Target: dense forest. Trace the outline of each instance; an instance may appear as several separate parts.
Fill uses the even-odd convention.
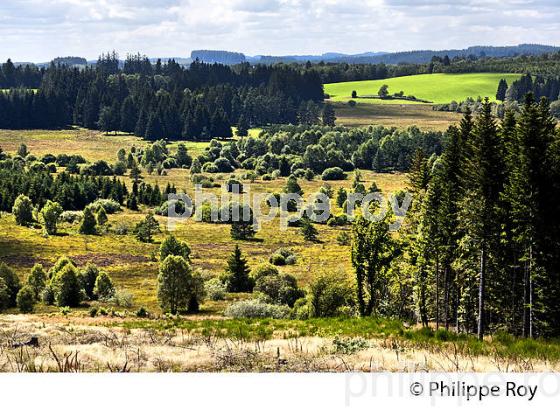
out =
[[[54,128],[73,124],[95,129],[127,132],[153,140],[163,138],[196,140],[231,136],[231,125],[240,125],[242,129],[274,123],[297,123],[299,117],[306,118],[308,109],[312,109],[323,100],[322,83],[317,73],[286,66],[238,66],[234,69],[219,64],[206,64],[196,61],[186,68],[171,60],[164,64],[160,61],[153,65],[145,56],[129,55],[123,68],[119,68],[118,54],[112,53],[100,57],[95,67],[83,69],[51,64],[48,69],[40,71],[29,66],[15,68],[9,61],[2,66],[2,87],[11,89],[0,94],[0,128]]]
[[[417,317],[426,325],[431,321],[481,335],[490,330],[505,330],[513,334],[529,337],[560,333],[560,253],[560,211],[558,207],[560,167],[559,139],[546,99],[537,104],[529,93],[518,117],[508,110],[502,123],[497,124],[488,102],[483,103],[482,111],[475,121],[468,112],[458,128],[452,127],[448,130],[446,147],[440,158],[429,158],[420,151],[416,155],[410,172],[410,188],[415,198],[402,234],[395,240],[378,234],[387,228],[385,223],[375,224],[369,231],[377,249],[385,250],[392,255],[390,264],[382,251],[371,252],[367,267],[376,263],[374,293],[382,304],[377,310],[390,314]]]

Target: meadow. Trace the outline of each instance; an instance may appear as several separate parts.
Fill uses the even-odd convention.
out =
[[[162,228],[162,232],[156,236],[153,243],[143,243],[136,240],[132,234],[121,236],[111,232],[95,236],[79,235],[77,225],[60,223],[58,235],[44,236],[40,227],[34,229],[16,225],[12,215],[5,214],[0,217],[0,230],[4,233],[0,239],[0,261],[4,261],[15,268],[23,279],[34,263],[42,263],[46,267],[51,267],[59,256],[68,255],[81,266],[89,262],[96,263],[110,274],[116,286],[132,294],[134,303],[131,309],[136,309],[142,306],[154,311],[159,310],[156,295],[158,264],[152,256],[156,253],[162,240],[167,234],[165,217],[156,216]],[[263,224],[254,241],[236,241],[231,238],[228,225],[197,222],[191,219],[180,223],[173,234],[179,239],[187,242],[192,250],[193,267],[206,271],[210,276],[217,276],[223,272],[226,260],[236,244],[240,246],[251,267],[266,262],[275,250],[286,247],[292,249],[297,256],[297,264],[283,267],[281,271],[294,275],[303,287],[316,275],[340,270],[350,275],[350,247],[337,245],[336,238],[342,229],[318,224],[320,242],[311,244],[303,239],[298,228],[290,228],[284,231],[279,230],[279,219],[271,221]],[[146,142],[134,136],[106,135],[100,132],[81,129],[56,131],[0,131],[0,148],[13,155],[21,143],[25,143],[32,154],[36,155],[70,153],[80,154],[90,161],[103,159],[111,163],[115,161],[118,148],[143,147]],[[148,174],[144,172],[144,180],[151,184],[158,184],[162,189],[169,183],[190,195],[195,193],[189,169],[171,169],[164,175]],[[403,188],[406,182],[406,174],[379,174],[369,171],[362,171],[362,177],[366,186],[375,181],[384,194],[390,194]],[[131,228],[144,217],[148,209],[144,208],[136,212],[123,208],[122,212],[108,216],[110,228],[123,223]],[[256,180],[250,187],[253,193],[281,192],[286,183],[286,178],[278,178],[271,181]],[[301,180],[300,185],[306,195],[318,192],[324,184],[319,178],[311,181]],[[195,157],[208,146],[208,142],[188,142],[187,147],[189,154]],[[202,305],[202,311],[211,314],[223,311],[224,304],[210,302],[207,306]],[[328,181],[335,192],[340,186],[350,189],[352,182],[349,178],[342,181]],[[228,180],[232,174],[211,174],[218,183]],[[221,194],[221,188],[204,189],[208,193]],[[122,177],[131,190],[132,181],[127,175]],[[53,308],[40,305],[39,309],[49,313]],[[170,144],[171,153],[176,149],[176,144]]]
[[[487,97],[494,102],[499,80],[504,78],[509,84],[520,78],[521,74],[502,73],[478,73],[458,74],[434,73],[391,78],[379,80],[373,80],[325,84],[325,93],[329,95],[332,102],[346,102],[351,100],[352,91],[356,91],[358,98],[354,99],[362,103],[379,105],[390,104],[411,104],[416,105],[421,103],[413,101],[397,100],[384,100],[364,97],[368,96],[377,95],[378,91],[383,84],[388,85],[388,91],[390,95],[403,91],[405,96],[413,96],[419,99],[429,101],[434,104],[447,103],[454,101],[459,102],[464,100],[468,97],[477,98],[478,96]]]

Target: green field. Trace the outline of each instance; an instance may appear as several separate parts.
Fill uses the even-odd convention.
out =
[[[332,101],[349,101],[353,90],[357,91],[359,102],[375,104],[418,104],[417,102],[402,100],[384,100],[368,98],[359,98],[365,96],[377,95],[379,88],[384,84],[389,86],[389,95],[403,91],[405,96],[414,96],[419,99],[425,100],[435,103],[448,103],[454,100],[458,102],[464,100],[468,97],[488,97],[494,102],[499,80],[503,78],[510,84],[519,78],[520,74],[481,73],[463,74],[448,74],[439,73],[435,74],[426,74],[392,78],[386,79],[325,84],[325,93],[330,95]]]

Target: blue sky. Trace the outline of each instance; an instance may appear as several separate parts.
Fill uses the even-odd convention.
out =
[[[0,0],[0,61],[10,57],[15,61],[47,61],[57,56],[75,55],[95,59],[101,52],[115,49],[123,56],[130,52],[139,52],[155,57],[189,57],[191,49],[224,49],[243,52],[249,55],[316,54],[330,51],[352,53],[367,51],[399,51],[417,49],[463,48],[472,45],[512,45],[524,43],[560,44],[560,0],[453,0],[219,0]]]

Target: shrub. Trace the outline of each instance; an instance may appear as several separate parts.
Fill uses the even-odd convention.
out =
[[[0,312],[10,307],[10,295],[9,290],[6,284],[6,283],[2,277],[0,277]]]
[[[48,164],[56,162],[56,158],[54,155],[50,154],[46,154],[41,157],[41,161],[45,164]]]
[[[61,256],[55,263],[51,268],[48,273],[49,278],[52,278],[56,273],[60,271],[67,265],[71,265],[71,266],[75,267],[75,263],[69,258],[66,256]]]
[[[98,211],[96,215],[96,220],[98,225],[102,226],[106,224],[108,221],[107,213],[106,212],[104,207],[102,206],[101,206]]]
[[[205,163],[202,167],[202,172],[211,173],[216,173],[220,172],[217,166],[212,163]]]
[[[336,239],[338,244],[341,246],[348,246],[351,242],[351,237],[345,230],[338,235]]]
[[[304,296],[303,292],[298,288],[296,279],[290,275],[274,275],[270,276],[265,276],[256,281],[254,290],[259,292],[266,296],[268,301],[270,301],[275,304],[293,306],[296,300]]]
[[[234,169],[229,160],[226,158],[220,157],[222,158],[219,158],[214,161],[214,165],[218,171],[217,172],[225,173],[229,173],[233,171]]]
[[[16,307],[16,298],[19,291],[21,287],[19,278],[15,272],[9,266],[2,262],[0,262],[0,278],[3,279],[5,285],[7,290],[6,291],[8,295],[8,307]]]
[[[18,292],[16,300],[18,309],[23,313],[29,313],[33,311],[36,298],[34,289],[32,287],[27,285],[20,289],[20,291]]]
[[[54,299],[57,306],[62,307],[64,306],[75,307],[79,306],[84,297],[84,293],[80,282],[78,273],[75,267],[71,264],[67,264],[58,272],[54,275],[51,282],[54,295]]]
[[[328,168],[323,171],[322,176],[322,180],[344,180],[346,177],[346,175],[342,169],[343,168],[336,167],[332,167],[334,168]]]
[[[184,258],[188,262],[190,262],[190,258],[191,250],[187,243],[182,241],[177,240],[173,235],[169,235],[161,243],[159,251],[160,261],[165,260],[167,256],[171,255],[176,256],[180,256]]]
[[[12,213],[18,225],[25,226],[33,222],[33,205],[31,199],[25,195],[21,194],[16,199],[12,208]]]
[[[45,205],[40,212],[40,219],[44,225],[44,232],[49,235],[54,235],[57,231],[57,222],[59,218],[63,211],[63,209],[59,203],[48,200]]]
[[[98,299],[103,300],[107,300],[113,296],[114,296],[115,290],[112,280],[108,274],[102,271],[96,277],[93,293]]]
[[[282,266],[286,265],[286,259],[283,255],[278,253],[273,253],[275,254],[272,254],[269,260],[271,264],[275,265],[276,266]]]
[[[62,212],[59,218],[60,220],[64,222],[73,224],[82,220],[83,218],[83,212],[81,211],[66,211]]]
[[[92,306],[89,310],[88,312],[91,318],[92,317],[96,317],[98,313],[98,308],[96,306]]]
[[[353,304],[354,289],[349,283],[347,278],[341,273],[337,273],[333,275],[328,275],[324,274],[319,276],[312,281],[309,291],[310,315],[313,317],[327,317],[339,315],[340,309]]]
[[[110,199],[97,199],[97,200],[91,203],[90,205],[95,213],[99,212],[101,208],[105,208],[104,209],[107,214],[113,214],[118,212],[121,211],[121,206],[117,201]]]
[[[272,254],[269,260],[271,264],[278,266],[295,264],[296,260],[295,254],[290,249],[284,248],[279,248]]]
[[[227,289],[225,284],[221,280],[217,278],[212,278],[205,283],[205,289],[207,296],[210,300],[217,301],[225,299]]]
[[[136,237],[139,241],[147,243],[152,242],[153,234],[160,232],[160,226],[159,224],[152,214],[148,214],[143,221],[139,222],[135,227],[135,233]]]
[[[243,184],[237,180],[233,179],[231,179],[226,182],[226,186],[227,192],[232,193],[243,193]]]
[[[36,300],[37,298],[38,300],[41,294],[46,285],[47,277],[45,270],[41,264],[35,264],[31,270],[30,274],[27,278],[27,285],[33,289]]]
[[[87,206],[84,210],[83,214],[83,218],[79,230],[79,234],[92,235],[96,233],[96,221],[93,208],[91,206]]]
[[[341,338],[337,335],[333,341],[333,347],[334,353],[339,354],[353,354],[359,351],[369,348],[369,344],[368,341],[361,337],[347,338]]]
[[[136,311],[135,315],[140,318],[145,318],[149,316],[149,314],[146,308],[145,307],[141,307]]]
[[[280,319],[289,317],[290,311],[289,307],[264,303],[257,300],[250,300],[246,301],[242,301],[234,303],[227,307],[224,313],[225,316],[235,318],[269,318]]]
[[[170,201],[166,201],[159,207],[154,210],[155,214],[163,216],[168,216],[170,206],[174,208],[175,213],[179,215],[184,213],[187,210],[186,205],[184,201],[176,200],[172,200]],[[191,211],[192,212],[192,208],[189,208]]]
[[[252,270],[252,278],[256,281],[263,277],[268,276],[274,276],[279,275],[279,273],[278,269],[274,266],[270,264],[266,263],[258,265]]]
[[[115,234],[120,235],[127,235],[129,231],[129,227],[126,223],[120,222],[116,225],[115,230]]]
[[[108,300],[108,302],[113,304],[119,307],[129,308],[133,306],[134,299],[132,294],[121,289],[116,289],[113,294]]]
[[[53,288],[49,285],[47,285],[43,290],[41,293],[41,299],[45,305],[53,305],[55,301],[55,296]]]

